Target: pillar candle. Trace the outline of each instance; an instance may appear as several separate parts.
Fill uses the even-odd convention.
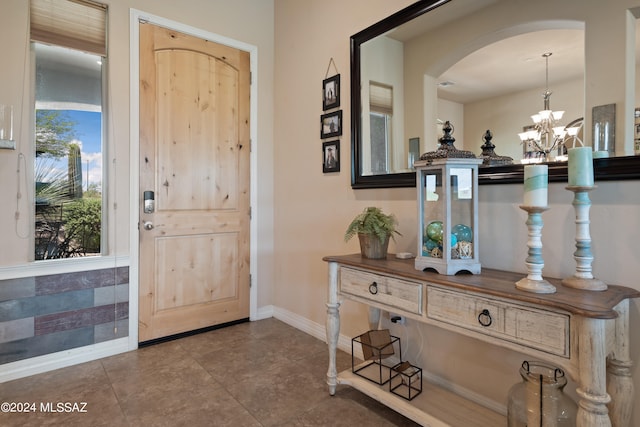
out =
[[[568,182],[569,186],[579,186],[590,187],[594,185],[593,162],[593,155],[591,147],[576,147],[568,149]]]
[[[539,207],[547,207],[548,175],[548,165],[526,165],[524,168],[524,206]]]

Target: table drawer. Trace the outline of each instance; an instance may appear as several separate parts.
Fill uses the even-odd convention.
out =
[[[427,317],[432,319],[506,340],[529,347],[569,358],[569,346],[570,320],[569,315],[512,304],[503,301],[486,298],[460,292],[455,292],[431,286],[427,286]]]
[[[340,292],[351,295],[371,301],[404,310],[411,313],[422,314],[423,286],[421,283],[399,279],[379,274],[372,273],[350,268],[340,267]]]

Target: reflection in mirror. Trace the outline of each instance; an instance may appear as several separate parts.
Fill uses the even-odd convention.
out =
[[[459,118],[458,138],[464,141],[464,148],[479,154],[483,134],[490,129],[498,153],[511,157],[517,162],[566,160],[562,144],[566,141],[572,147],[572,143],[564,127],[575,119],[584,115],[584,32],[581,28],[534,31],[503,39],[476,50],[459,61],[437,78],[437,113],[441,119],[443,114]],[[548,120],[538,117],[549,109],[558,114],[547,114]],[[525,144],[519,135],[526,131]],[[570,23],[572,27],[580,23]]]
[[[547,89],[553,94],[549,99],[551,109],[565,111],[558,124],[563,128],[573,120],[578,124],[575,135],[564,134],[569,146],[583,142],[592,146],[592,108],[607,104],[620,104],[612,125],[617,129],[618,142],[611,154],[624,155],[633,154],[633,104],[640,104],[628,98],[629,76],[635,74],[635,58],[629,59],[630,49],[623,45],[635,31],[636,21],[625,16],[640,16],[638,8],[631,8],[632,0],[624,0],[614,8],[591,4],[587,8],[577,0],[566,0],[560,5],[549,0],[540,0],[552,7],[499,0],[459,0],[443,1],[423,0],[352,36],[352,188],[415,186],[412,162],[422,153],[435,149],[442,133],[437,124],[449,119],[456,127],[456,147],[481,155],[485,132],[490,131],[496,154],[514,158],[514,167],[482,168],[480,176],[496,174],[487,180],[497,182],[508,176],[522,176],[521,160],[533,156],[531,145],[523,144],[518,134],[535,125],[531,116],[545,109],[543,94]],[[606,51],[625,70],[620,81],[608,81],[612,70],[610,62],[605,71],[598,57]],[[593,24],[602,21],[603,14],[611,14],[620,28]],[[564,147],[549,152],[546,160],[563,160]],[[619,161],[597,161],[603,166],[624,163],[631,167],[638,159]],[[566,179],[566,165],[556,168],[561,179]],[[617,171],[603,175],[604,179],[616,179]],[[552,53],[547,65],[542,55],[546,52]],[[584,34],[590,22],[592,34]],[[585,69],[590,70],[590,80],[586,80]],[[585,52],[591,56],[590,62],[585,60]],[[620,177],[629,176],[626,170]]]

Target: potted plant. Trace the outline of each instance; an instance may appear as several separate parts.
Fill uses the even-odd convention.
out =
[[[366,207],[364,211],[356,216],[350,224],[347,229],[344,236],[345,242],[349,241],[354,235],[358,235],[360,242],[361,253],[365,258],[378,259],[386,258],[389,238],[394,238],[394,234],[400,235],[396,228],[397,220],[393,214],[386,215],[379,207]]]

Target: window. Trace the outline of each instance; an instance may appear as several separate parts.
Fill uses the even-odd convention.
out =
[[[104,134],[103,68],[106,57],[106,6],[86,0],[31,0],[31,34],[35,73],[35,206],[34,259],[38,260],[100,255],[104,246],[103,235],[102,159]]]
[[[390,172],[390,156],[391,126],[391,121],[393,113],[393,89],[391,86],[374,82],[370,82],[369,94],[370,120],[371,158],[371,170],[373,174],[386,174]]]

